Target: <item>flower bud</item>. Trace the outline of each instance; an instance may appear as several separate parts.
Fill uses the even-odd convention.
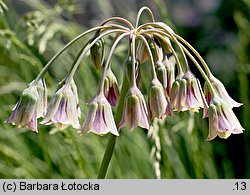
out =
[[[104,58],[104,47],[103,40],[101,39],[94,43],[94,44],[90,49],[90,51],[91,59],[96,69],[99,69],[102,65]]]
[[[121,120],[118,126],[119,128],[123,126],[124,125],[129,129],[132,131],[132,130],[138,126],[143,127],[141,128],[149,129],[148,116],[148,114],[145,101],[143,96],[139,89],[136,87],[131,87],[128,91],[126,95],[123,110],[123,115]]]
[[[156,71],[157,77],[164,88],[167,89],[167,81],[168,83],[167,78],[167,73],[166,68],[162,62],[158,60],[156,63]]]
[[[110,67],[107,71],[105,76],[104,91],[105,96],[110,104],[112,105],[110,106],[116,106],[117,104],[120,93],[119,91],[118,84],[117,80],[114,74],[111,69]]]
[[[149,116],[151,120],[155,118],[162,119],[163,119],[168,115],[172,116],[172,109],[169,101],[166,97],[165,94],[164,89],[158,79],[155,79],[151,82],[148,94],[148,100]]]

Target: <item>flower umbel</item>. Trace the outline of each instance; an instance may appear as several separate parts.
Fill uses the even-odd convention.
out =
[[[119,136],[115,122],[113,116],[111,107],[108,101],[105,97],[105,96],[101,94],[96,96],[95,96],[89,104],[90,107],[87,115],[84,122],[80,133],[83,134],[88,133],[86,132],[91,132],[95,133],[99,135],[104,135],[110,132],[111,133],[117,136]]]
[[[59,87],[52,98],[48,107],[48,110],[45,117],[41,123],[41,124],[48,125],[54,123],[57,128],[63,129],[71,125],[75,128],[79,130],[80,126],[78,119],[80,116],[77,94],[76,87],[73,81],[69,83],[59,84]]]
[[[124,105],[122,118],[118,126],[119,128],[123,126],[124,125],[129,129],[132,131],[132,130],[138,126],[143,127],[141,128],[149,129],[148,114],[146,104],[143,96],[141,92],[136,86],[132,86],[128,91],[126,95]]]

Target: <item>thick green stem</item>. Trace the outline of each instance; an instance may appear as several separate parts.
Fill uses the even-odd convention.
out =
[[[115,136],[112,134],[110,134],[109,140],[107,145],[106,148],[99,171],[98,175],[98,179],[104,179],[106,176],[107,170],[111,160],[113,154],[117,136]],[[117,108],[115,119],[116,124],[118,124],[122,117],[123,109],[123,103],[127,92],[129,88],[129,83],[126,77],[126,75],[124,75],[123,83],[120,96],[119,101]]]

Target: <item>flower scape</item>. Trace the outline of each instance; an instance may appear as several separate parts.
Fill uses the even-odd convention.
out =
[[[13,109],[13,113],[5,122],[15,124],[18,128],[26,127],[38,133],[37,119],[43,116],[42,125],[49,125],[53,124],[57,127],[62,129],[71,126],[79,131],[81,135],[91,132],[101,136],[109,133],[119,137],[120,128],[124,126],[131,131],[139,126],[144,129],[149,129],[154,119],[164,120],[165,117],[170,117],[179,112],[185,111],[198,112],[203,108],[203,117],[208,118],[209,126],[207,140],[211,140],[218,136],[222,138],[227,138],[232,134],[242,133],[244,129],[238,120],[232,109],[242,105],[231,98],[221,81],[215,77],[202,57],[189,43],[176,33],[166,24],[162,22],[156,22],[150,8],[142,7],[138,13],[136,22],[133,26],[129,21],[121,17],[112,17],[106,20],[98,26],[88,30],[79,35],[71,41],[48,62],[37,76],[22,93],[19,100]],[[96,69],[103,69],[95,95],[87,105],[89,110],[81,127],[79,121],[81,114],[78,96],[77,87],[74,81],[74,76],[83,58],[89,53],[93,64]],[[81,50],[67,75],[59,84],[47,107],[47,91],[45,81],[45,74],[54,61],[70,46],[85,36],[93,34]],[[128,56],[124,63],[124,74],[118,76],[123,78],[123,83],[119,84],[112,70],[111,59],[117,47],[124,38],[127,42]],[[150,71],[147,77],[151,79],[147,93],[143,95],[140,89],[143,81],[140,69],[147,63],[150,67]],[[198,78],[188,65],[189,60],[193,63],[199,72],[205,84],[203,88]],[[144,11],[149,14],[149,22],[140,25],[141,16]],[[111,45],[105,44],[105,37],[113,38]]]

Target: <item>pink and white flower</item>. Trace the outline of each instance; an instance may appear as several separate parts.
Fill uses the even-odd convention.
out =
[[[195,76],[190,72],[192,71],[187,71],[181,78],[177,79],[176,80],[173,84],[170,98],[172,106],[177,112],[189,110],[194,112],[198,112],[199,108],[203,108],[207,107],[207,103],[205,99],[205,97],[201,89],[200,85],[199,80],[195,78]]]
[[[149,129],[148,114],[148,113],[145,101],[143,96],[140,90],[135,86],[132,86],[128,91],[126,95],[123,110],[123,115],[121,120],[118,126],[119,128],[123,126],[124,125],[129,129],[132,131],[134,129],[139,126],[146,129]]]
[[[46,86],[44,80],[40,79],[37,83],[31,82],[28,88],[24,90],[20,98],[20,99],[13,109],[13,113],[11,115],[5,122],[14,124],[15,126],[16,124],[18,128],[26,127],[32,130],[33,131],[38,132],[37,125],[37,118],[43,117],[46,111],[47,103],[47,97]]]
[[[95,96],[89,104],[90,107],[88,113],[82,126],[81,132],[79,133],[84,134],[90,132],[92,132],[99,135],[104,135],[110,132],[111,133],[117,136],[119,136],[119,135],[113,116],[111,106],[108,101],[103,94],[102,94]]]
[[[72,127],[78,129],[80,128],[79,120],[78,119],[80,116],[79,105],[76,88],[75,84],[72,80],[72,82],[63,84],[56,92],[52,98],[48,107],[48,110],[45,117],[41,123],[42,124],[46,125],[55,124],[55,126],[61,129],[64,129],[70,125],[74,126]]]
[[[232,108],[234,107],[238,107],[242,105],[242,103],[239,103],[232,99],[229,95],[222,82],[218,79],[212,75],[211,76],[210,74],[209,79],[213,86],[216,92],[223,100],[224,101]]]
[[[221,138],[227,139],[231,134],[236,134],[243,133],[244,128],[241,125],[231,108],[220,98],[221,97],[216,96],[211,100],[209,107],[208,113],[209,119],[209,134],[207,138],[207,140],[211,140],[215,138],[217,135]]]

